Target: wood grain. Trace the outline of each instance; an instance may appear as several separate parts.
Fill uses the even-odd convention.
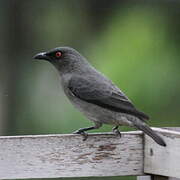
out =
[[[145,144],[144,163],[144,172],[146,173],[159,175],[164,176],[180,178],[180,132],[172,130],[154,128],[154,130],[163,136],[163,138],[167,144],[167,147],[162,147],[155,143],[152,139],[147,136],[145,136]]]
[[[21,179],[44,178],[81,177],[95,177],[116,176],[145,175],[144,173],[152,174],[149,178],[153,179],[153,180],[162,178],[171,180],[171,177],[180,178],[180,132],[172,130],[166,129],[153,128],[156,132],[160,134],[167,144],[167,147],[160,146],[147,136],[143,136],[142,132],[138,131],[122,133],[122,138],[120,138],[111,133],[90,134],[88,139],[84,143],[81,136],[71,134],[67,135],[50,135],[16,136],[8,136],[0,137],[0,179]],[[142,179],[143,177],[139,177],[137,178]]]
[[[44,178],[72,177],[113,176],[138,175],[143,175],[143,141],[142,134],[140,131],[130,132],[122,133],[122,139],[110,133],[100,134],[91,134],[85,143],[80,135],[50,135],[16,136],[0,137],[0,179],[11,179]]]

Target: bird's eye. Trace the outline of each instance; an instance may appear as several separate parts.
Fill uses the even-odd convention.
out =
[[[59,58],[63,55],[62,54],[59,50],[58,52],[56,52],[55,56],[57,57],[55,58]]]

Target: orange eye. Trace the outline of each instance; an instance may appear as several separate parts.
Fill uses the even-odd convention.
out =
[[[63,54],[59,51],[60,52],[56,52],[55,56],[57,57],[55,58],[60,58],[62,55]]]

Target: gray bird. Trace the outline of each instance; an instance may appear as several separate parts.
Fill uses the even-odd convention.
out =
[[[69,98],[70,102],[90,120],[94,122],[94,126],[78,129],[75,133],[84,135],[84,141],[87,137],[86,131],[100,128],[103,124],[107,124],[114,125],[113,131],[117,134],[122,135],[118,129],[119,126],[124,125],[134,127],[141,130],[146,134],[150,136],[155,142],[162,146],[166,146],[165,141],[144,122],[150,118],[147,115],[140,111],[135,108],[135,107],[125,94],[110,80],[98,71],[91,65],[88,62],[81,54],[74,49],[69,47],[59,47],[51,50],[47,52],[43,52],[38,54],[34,56],[35,59],[46,60],[53,64],[59,72],[61,79],[61,84],[66,95]]]

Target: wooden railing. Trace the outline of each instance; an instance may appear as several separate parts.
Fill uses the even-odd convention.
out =
[[[143,133],[139,131],[126,132],[122,133],[122,137],[120,138],[111,133],[102,133],[90,134],[87,140],[82,142],[82,136],[73,134],[39,135],[13,136],[0,136],[0,179],[27,179],[38,178],[83,177],[94,177],[117,176],[137,176],[138,180],[147,180],[151,179],[158,180],[163,179],[161,180],[173,179],[170,177],[180,178],[180,132],[178,132],[178,128],[170,130],[168,129],[153,128],[165,141],[167,145],[166,147],[160,146],[147,136],[144,137]]]

